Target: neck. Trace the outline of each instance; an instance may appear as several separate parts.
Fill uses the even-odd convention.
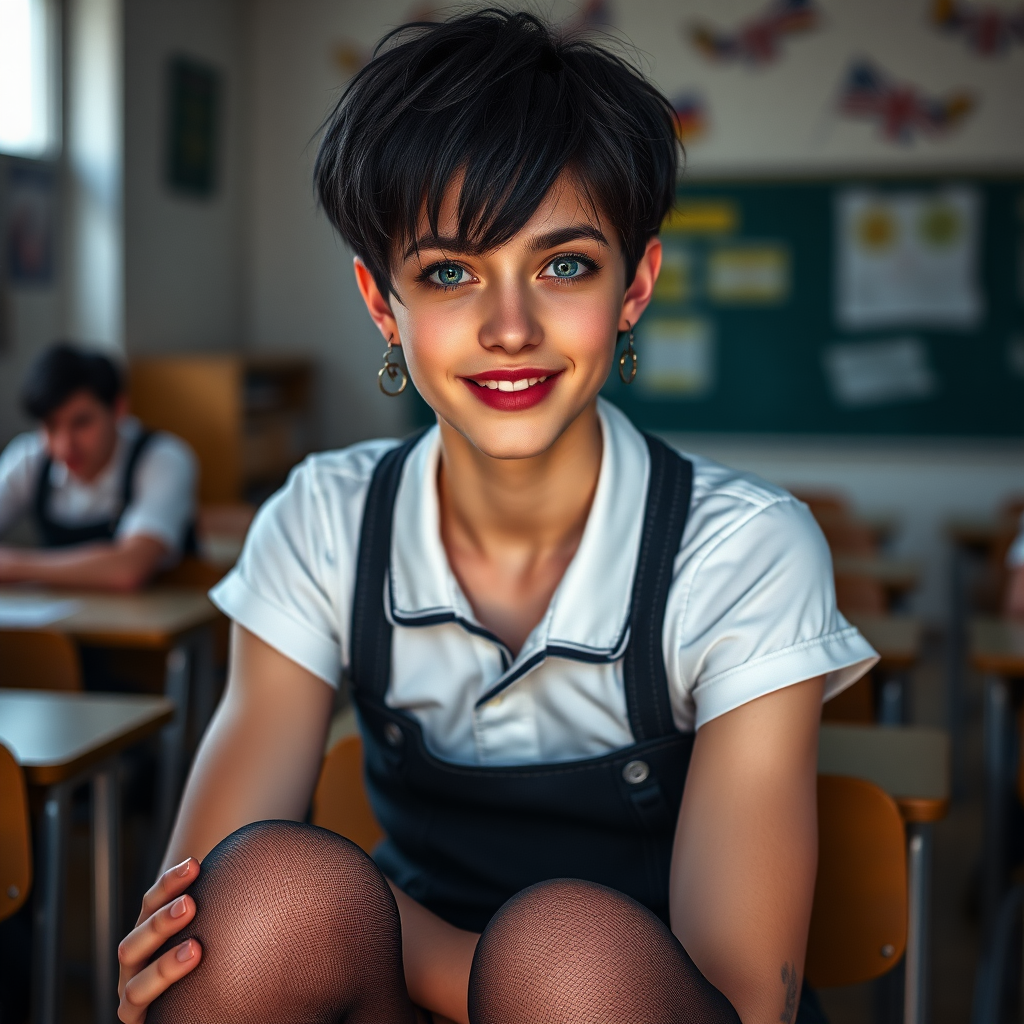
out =
[[[581,414],[546,452],[529,459],[495,459],[485,455],[445,422],[441,421],[441,455],[439,475],[439,493],[443,534],[446,526],[455,526],[479,551],[485,552],[501,545],[528,546],[539,552],[577,543],[588,516],[599,476],[603,444],[600,424],[595,401]]]

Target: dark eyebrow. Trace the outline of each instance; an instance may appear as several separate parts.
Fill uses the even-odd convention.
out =
[[[597,227],[587,224],[569,226],[539,235],[531,240],[529,247],[533,253],[561,246],[580,239],[591,239],[608,248],[608,240]],[[474,248],[466,248],[456,237],[427,234],[422,236],[409,246],[404,255],[405,260],[421,249],[435,249],[454,255],[471,255],[478,251]]]

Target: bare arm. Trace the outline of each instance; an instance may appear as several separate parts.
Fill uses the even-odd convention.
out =
[[[0,583],[31,582],[61,587],[74,587],[118,591],[133,591],[145,585],[158,568],[169,550],[162,541],[143,535],[135,535],[119,540],[83,544],[56,549],[27,549],[0,545]]]
[[[816,767],[823,678],[817,677],[764,696],[707,723],[697,733],[679,818],[672,861],[670,899],[672,928],[700,970],[731,1000],[744,1024],[793,1024],[800,991],[817,864]]]

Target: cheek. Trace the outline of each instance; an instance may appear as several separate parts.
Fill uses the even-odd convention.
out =
[[[403,308],[394,314],[402,344],[403,354],[407,365],[416,378],[422,382],[438,373],[445,374],[452,357],[459,350],[459,337],[467,332],[465,323],[436,309],[417,309],[414,315],[407,309]]]

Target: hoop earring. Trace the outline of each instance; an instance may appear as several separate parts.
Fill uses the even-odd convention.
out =
[[[389,336],[386,350],[383,357],[383,365],[377,374],[379,387],[382,393],[389,397],[396,397],[404,391],[408,383],[408,375],[402,364],[391,359],[393,344],[393,336]],[[385,383],[385,375],[393,384],[400,375],[401,381],[396,390],[389,390]]]
[[[618,370],[621,381],[627,385],[631,384],[637,375],[637,356],[634,346],[634,336],[633,325],[627,320],[628,334],[627,347],[620,357],[618,363]],[[627,372],[627,359],[629,363],[629,368]]]

